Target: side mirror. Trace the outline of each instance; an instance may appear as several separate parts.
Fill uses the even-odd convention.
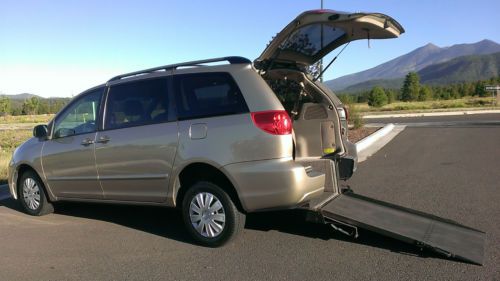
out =
[[[41,138],[46,139],[48,135],[48,129],[47,125],[38,125],[34,127],[33,132],[33,136],[40,139]]]

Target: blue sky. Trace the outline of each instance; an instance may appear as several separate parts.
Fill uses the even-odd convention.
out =
[[[0,0],[0,93],[11,94],[28,92],[44,96],[73,96],[90,87],[104,82],[112,76],[125,72],[184,61],[231,55],[245,56],[253,60],[260,54],[270,39],[274,35],[302,11],[319,8],[321,0],[303,0],[275,1],[271,0],[233,1],[224,0],[212,1],[125,1],[88,0],[84,1],[50,0],[42,1]],[[361,11],[386,13],[400,22],[407,32],[397,39],[372,41],[369,49],[366,40],[353,42],[325,74],[325,79],[330,79],[369,68],[406,53],[430,42],[442,47],[460,43],[470,43],[488,39],[500,42],[499,20],[500,2],[496,0],[456,1],[423,0],[419,1],[399,1],[393,0],[365,1],[358,0],[344,1],[323,0],[325,8],[343,11]]]

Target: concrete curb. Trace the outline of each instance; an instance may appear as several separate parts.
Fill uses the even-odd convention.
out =
[[[357,149],[358,153],[358,163],[363,162],[377,152],[387,144],[402,131],[407,127],[403,125],[397,125],[389,124],[384,127],[373,134],[362,140],[356,144]]]
[[[366,149],[385,136],[394,129],[394,124],[390,123],[389,123],[379,130],[372,134],[357,142],[356,144],[356,148],[358,153]]]
[[[439,116],[450,116],[461,115],[484,114],[493,114],[500,113],[500,110],[465,110],[461,111],[441,112],[432,112],[410,113],[390,114],[371,115],[367,115],[363,116],[363,119],[367,119],[388,118],[412,117],[416,117]]]

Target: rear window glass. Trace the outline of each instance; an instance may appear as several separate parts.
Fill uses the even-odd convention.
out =
[[[297,52],[309,56],[314,56],[322,49],[345,35],[345,31],[342,29],[318,23],[305,26],[295,31],[280,47],[280,49],[284,50]]]
[[[249,111],[240,90],[231,76],[227,73],[198,73],[194,74],[174,75],[174,86],[177,103],[178,119],[187,119],[244,113]]]
[[[106,109],[106,114],[105,129],[114,129],[142,125],[146,125],[171,121],[175,119],[172,113],[171,106],[168,97],[168,82],[166,78],[143,80],[139,82],[134,82],[112,86],[109,91]]]

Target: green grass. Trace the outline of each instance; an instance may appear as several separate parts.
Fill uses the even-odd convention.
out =
[[[55,116],[52,114],[46,114],[42,115],[32,115],[10,116],[0,116],[0,126],[5,125],[2,127],[7,127],[10,129],[0,130],[0,184],[3,184],[7,182],[7,170],[12,154],[16,147],[17,147],[32,136],[32,129],[26,129],[27,126],[15,125],[24,123],[29,126],[29,124],[46,124]]]
[[[0,133],[0,184],[3,184],[7,182],[7,170],[12,154],[16,147],[21,144],[32,136],[32,130],[2,130]]]
[[[379,108],[371,107],[366,103],[361,103],[357,104],[358,110],[365,113],[393,111],[415,111],[424,110],[455,109],[475,108],[488,107],[495,107],[495,98],[489,97],[482,98],[476,97],[466,97],[461,99],[447,100],[420,101],[408,102],[395,102],[384,106]]]

